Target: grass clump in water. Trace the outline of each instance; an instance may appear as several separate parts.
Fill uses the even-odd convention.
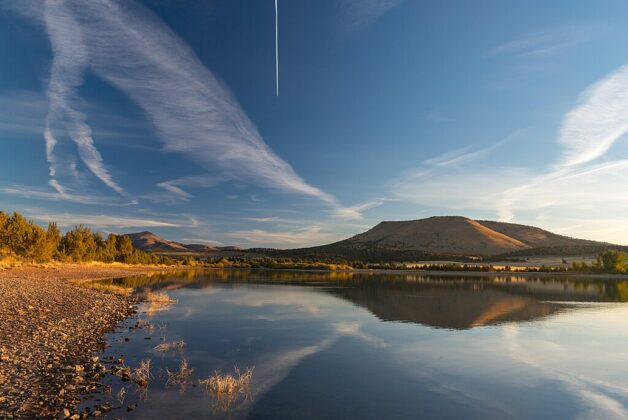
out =
[[[149,382],[152,377],[151,372],[151,359],[143,359],[140,363],[136,369],[135,369],[131,375],[131,381],[140,386],[143,387],[147,386]]]
[[[178,300],[172,298],[165,292],[161,291],[157,292],[148,290],[140,294],[140,299],[146,301],[148,304],[147,313],[149,316],[162,311],[170,309],[171,306],[178,303]]]
[[[194,370],[194,369],[190,367],[188,362],[186,358],[182,359],[178,372],[172,372],[166,367],[166,387],[179,386],[183,392],[188,384],[191,383],[191,376]]]
[[[218,395],[230,395],[238,393],[248,393],[249,387],[252,379],[254,367],[249,367],[242,373],[238,367],[234,367],[234,374],[222,374],[218,371],[214,372],[211,376],[203,380],[199,380],[199,384],[203,386],[207,392]]]
[[[162,343],[153,348],[155,349],[154,350],[158,352],[167,352],[178,351],[182,352],[185,348],[186,344],[184,340],[177,340],[179,341],[168,342]]]
[[[123,405],[126,398],[126,391],[125,387],[122,387],[116,395],[116,398],[121,405]]]

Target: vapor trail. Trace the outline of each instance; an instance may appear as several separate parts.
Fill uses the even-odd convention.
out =
[[[275,0],[275,40],[276,58],[275,62],[276,66],[276,94],[278,97],[279,93],[279,59],[278,36],[278,0]]]

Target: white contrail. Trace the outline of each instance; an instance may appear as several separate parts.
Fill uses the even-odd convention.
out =
[[[275,40],[276,58],[275,62],[276,66],[276,94],[278,97],[279,93],[279,59],[278,36],[278,0],[275,0]]]

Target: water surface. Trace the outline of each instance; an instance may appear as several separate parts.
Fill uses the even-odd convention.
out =
[[[124,405],[139,403],[136,411],[115,410],[109,415],[126,418],[377,419],[457,418],[486,419],[628,418],[628,304],[628,281],[508,276],[449,276],[406,274],[331,273],[216,270],[149,277],[133,277],[106,282],[138,290],[165,292],[177,303],[163,307],[143,305],[138,316],[144,327],[128,330],[138,319],[129,320],[121,331],[110,335],[106,355],[123,356],[126,364],[134,367],[143,359],[151,358],[153,378],[146,390],[109,376],[113,396],[96,396],[116,403],[115,395],[122,386],[126,391]],[[204,391],[197,382],[217,371],[228,373],[254,366],[252,382],[247,390],[227,399]],[[194,370],[186,386],[167,386],[165,369],[175,372],[184,357]],[[185,350],[162,353],[153,350],[157,344],[184,339]]]

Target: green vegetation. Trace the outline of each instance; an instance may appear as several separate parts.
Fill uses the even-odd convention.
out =
[[[0,212],[0,256],[5,255],[30,262],[36,262],[43,263],[51,261],[72,262],[85,262],[96,261],[109,263],[114,262],[133,264],[193,264],[192,260],[178,261],[171,258],[147,253],[134,248],[129,238],[124,235],[109,234],[106,238],[99,232],[93,232],[88,228],[82,225],[77,226],[62,235],[55,223],[49,223],[46,229],[26,219],[18,211],[11,214]]]
[[[628,255],[625,251],[612,250],[607,250],[599,254],[595,263],[589,265],[584,262],[574,262],[571,268],[575,271],[599,273],[604,273],[619,274],[628,272]]]
[[[327,262],[305,259],[279,258],[270,258],[266,257],[260,258],[236,257],[220,257],[218,258],[208,258],[203,266],[209,268],[256,268],[279,269],[308,270],[349,270],[355,268],[354,264],[358,265],[358,262],[350,263],[345,261]]]

